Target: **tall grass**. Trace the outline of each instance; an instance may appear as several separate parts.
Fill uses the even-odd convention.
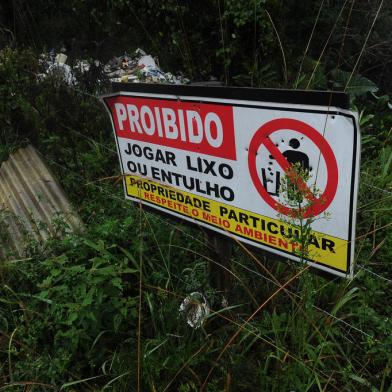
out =
[[[12,129],[4,127],[2,157],[26,138],[32,139],[51,165],[86,224],[87,231],[81,235],[70,234],[62,239],[52,238],[45,244],[31,243],[25,259],[1,261],[0,270],[0,390],[31,391],[63,390],[74,391],[256,391],[391,391],[391,297],[392,271],[390,261],[392,251],[391,210],[392,181],[391,116],[385,101],[368,102],[363,95],[353,102],[365,111],[361,118],[363,137],[363,158],[358,213],[356,262],[358,266],[353,281],[331,279],[313,274],[306,266],[278,261],[272,255],[251,249],[239,242],[234,242],[231,263],[232,288],[222,307],[222,294],[212,287],[208,274],[208,264],[214,262],[218,267],[225,264],[213,257],[213,251],[200,228],[184,226],[124,201],[121,185],[115,180],[119,173],[110,126],[98,101],[89,95],[62,86],[56,89],[48,82],[40,87],[37,95],[26,96],[22,86],[15,90],[26,113],[41,113],[32,126],[35,133],[13,138]],[[305,58],[314,35],[312,31],[299,66],[291,67],[280,40],[280,28],[269,15],[268,28],[281,51],[287,83],[296,80],[296,85],[313,86],[327,47],[335,28],[333,24],[318,58],[310,69],[305,67]],[[188,294],[200,290],[208,299],[212,312],[201,328],[191,329],[179,312],[180,303]],[[218,20],[225,63],[224,79],[229,81],[231,75],[224,8]],[[260,82],[268,83],[268,67],[264,70],[256,66]],[[184,57],[191,55],[190,45],[184,36]],[[3,107],[2,122],[11,112],[13,108]],[[313,28],[324,7],[322,1]],[[254,3],[255,24],[259,5]],[[185,61],[192,69],[195,58]],[[182,32],[186,35],[187,27],[182,19]],[[362,58],[360,52],[353,73]]]

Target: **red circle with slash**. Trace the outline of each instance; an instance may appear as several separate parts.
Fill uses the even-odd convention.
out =
[[[333,200],[337,191],[338,179],[338,168],[335,156],[330,146],[323,136],[311,126],[304,122],[298,120],[286,118],[282,118],[268,121],[258,129],[252,138],[249,149],[248,162],[249,171],[253,182],[259,194],[267,203],[271,207],[280,213],[288,216],[295,217],[302,216],[306,218],[316,216],[327,209]],[[305,182],[298,175],[294,176],[295,172],[290,170],[292,166],[283,155],[271,140],[270,137],[273,133],[282,129],[296,131],[308,137],[319,149],[326,163],[327,171],[327,183],[322,196],[316,197]],[[258,149],[263,145],[278,163],[284,171],[287,176],[292,180],[305,197],[309,200],[310,204],[306,209],[302,211],[290,208],[278,202],[269,194],[259,178],[256,165],[256,157]]]

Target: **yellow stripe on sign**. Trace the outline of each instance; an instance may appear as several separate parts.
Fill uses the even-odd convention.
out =
[[[133,197],[208,224],[252,241],[293,255],[297,257],[301,254],[300,240],[301,236],[300,229],[290,223],[256,214],[233,206],[186,192],[146,179],[134,176],[126,176],[126,189],[128,196]],[[319,232],[311,231],[308,238],[308,248],[305,253],[307,259],[348,273],[347,257],[348,253],[348,241]]]

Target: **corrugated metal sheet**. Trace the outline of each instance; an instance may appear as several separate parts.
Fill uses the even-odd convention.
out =
[[[37,151],[30,145],[12,154],[8,160],[1,165],[0,170],[0,255],[2,259],[15,256],[24,257],[27,243],[32,240],[42,243],[52,235],[60,225],[64,225],[67,231],[83,230],[83,225],[78,215],[71,206],[63,190]]]

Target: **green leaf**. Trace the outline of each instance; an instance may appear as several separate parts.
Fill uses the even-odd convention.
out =
[[[100,376],[96,376],[83,379],[70,382],[66,383],[61,386],[60,391],[69,387],[75,385],[89,381],[99,378],[104,377],[104,375],[98,375]]]
[[[336,315],[341,308],[348,302],[350,301],[358,295],[358,293],[357,293],[359,289],[356,287],[354,287],[345,294],[335,306],[332,311],[331,314]]]

